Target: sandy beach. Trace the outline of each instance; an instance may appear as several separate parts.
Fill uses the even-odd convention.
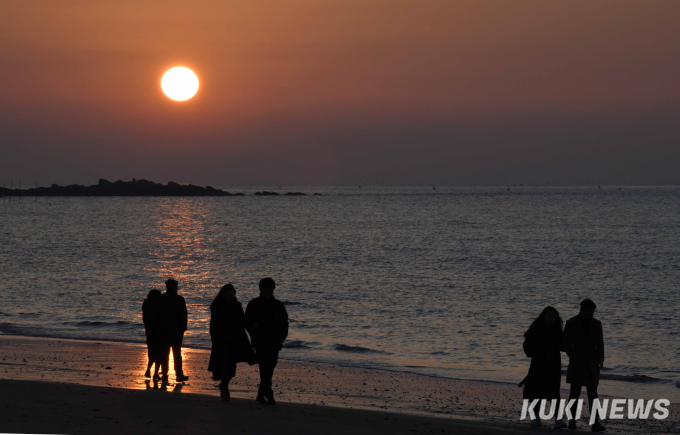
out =
[[[9,418],[3,420],[0,432],[41,433],[150,433],[163,432],[192,433],[214,428],[229,428],[230,433],[345,433],[350,430],[357,433],[493,433],[534,430],[527,421],[519,421],[521,406],[521,389],[509,384],[438,378],[407,373],[345,367],[327,364],[281,360],[275,372],[275,387],[278,403],[275,407],[259,405],[254,400],[258,379],[257,367],[240,363],[232,386],[232,403],[224,403],[219,400],[216,384],[206,370],[209,353],[203,350],[186,349],[183,354],[190,380],[183,384],[174,384],[174,373],[166,390],[142,377],[146,364],[146,347],[134,344],[0,336],[0,381],[3,392],[0,407]],[[608,421],[608,433],[677,433],[680,429],[679,406],[673,403],[668,420]],[[579,429],[588,430],[587,423],[582,421]],[[164,419],[168,415],[174,416],[172,421]]]
[[[2,433],[130,433],[165,434],[170,433],[195,434],[216,431],[224,433],[271,434],[388,434],[449,433],[472,434],[497,433],[521,433],[504,424],[446,419],[410,415],[283,402],[274,406],[259,405],[254,400],[236,399],[226,404],[207,395],[166,393],[159,391],[140,391],[46,382],[1,380],[0,385],[5,399],[2,404],[3,414]]]

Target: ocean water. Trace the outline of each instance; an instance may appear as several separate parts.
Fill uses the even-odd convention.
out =
[[[178,280],[189,309],[189,329],[185,336],[186,347],[209,348],[209,305],[223,283],[233,283],[244,306],[258,294],[257,282],[267,275],[277,280],[276,297],[285,303],[291,319],[290,334],[280,357],[420,373],[440,376],[516,383],[524,377],[529,363],[522,350],[523,332],[546,305],[556,306],[564,320],[577,314],[580,300],[589,296],[599,305],[595,317],[603,321],[606,358],[601,392],[680,399],[680,187],[537,187],[479,188],[416,186],[221,186],[229,191],[247,193],[244,197],[196,198],[31,198],[0,203],[0,334],[144,342],[141,305],[150,288],[160,288],[169,276]],[[254,190],[320,192],[322,196],[286,197],[253,197]]]

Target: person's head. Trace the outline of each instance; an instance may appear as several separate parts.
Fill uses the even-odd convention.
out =
[[[271,277],[266,277],[259,281],[260,296],[266,299],[270,299],[273,298],[273,293],[276,286],[274,281]]]
[[[555,308],[551,306],[546,306],[543,310],[539,316],[533,321],[529,328],[524,335],[526,337],[533,330],[537,328],[558,328],[561,330],[563,326],[563,322],[558,312]]]
[[[157,289],[153,289],[148,293],[147,298],[149,301],[153,301],[156,300],[162,296],[161,292]]]
[[[592,319],[597,306],[593,301],[587,298],[580,302],[580,316],[585,319]]]
[[[168,279],[165,283],[166,287],[166,292],[173,294],[171,293],[177,294],[178,288],[178,283],[176,280],[172,279]]]
[[[234,297],[236,292],[233,284],[225,284],[220,290],[215,298],[211,304],[212,306],[219,302],[225,302],[230,303],[237,298]]]

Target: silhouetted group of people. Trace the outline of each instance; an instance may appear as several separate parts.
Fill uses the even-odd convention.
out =
[[[256,400],[261,403],[275,404],[272,382],[273,373],[278,361],[278,355],[288,334],[289,322],[284,304],[272,296],[276,285],[272,278],[264,278],[259,283],[260,296],[250,301],[245,311],[236,297],[236,290],[232,284],[225,284],[211,303],[210,331],[212,347],[208,368],[215,381],[220,381],[221,400],[230,401],[229,382],[236,376],[236,363],[259,364],[260,382]],[[529,372],[520,385],[524,385],[523,397],[532,401],[536,399],[560,400],[561,368],[561,352],[566,352],[569,357],[567,383],[571,384],[569,399],[579,399],[583,385],[587,388],[590,411],[597,396],[597,389],[604,360],[604,346],[601,322],[593,317],[596,305],[591,299],[581,301],[579,314],[567,321],[564,327],[558,311],[553,306],[547,306],[525,332],[524,351],[531,360]],[[155,363],[154,381],[168,382],[169,356],[172,350],[177,383],[189,380],[183,372],[181,350],[183,336],[187,328],[187,310],[184,298],[178,294],[178,282],[169,278],[164,295],[156,289],[150,291],[143,304],[143,315],[148,347],[148,365],[145,377],[151,377],[151,369]],[[600,432],[605,430],[597,417],[591,431]],[[555,428],[567,427],[567,423],[556,418]],[[573,418],[568,424],[569,429],[576,429],[576,422]],[[541,426],[540,419],[536,418],[531,424]]]
[[[211,304],[210,331],[212,346],[208,369],[213,375],[213,379],[221,382],[219,386],[222,400],[230,401],[229,382],[236,374],[236,363],[245,362],[251,365],[259,364],[260,383],[256,400],[264,404],[275,404],[272,382],[273,373],[278,361],[278,355],[288,334],[289,325],[287,312],[283,303],[274,298],[273,294],[276,284],[272,278],[264,278],[259,283],[260,296],[250,301],[245,311],[236,297],[236,290],[232,284],[226,284],[221,288]],[[183,298],[177,294],[177,281],[170,279],[166,283],[166,293],[162,294],[157,290],[152,290],[143,304],[143,316],[147,339],[149,361],[145,377],[151,377],[151,368],[155,364],[153,379],[168,382],[169,353],[172,349],[176,378],[179,383],[188,380],[182,369],[181,347],[183,335],[187,328],[187,309]]]
[[[531,358],[529,373],[520,385],[524,384],[523,397],[532,401],[536,399],[545,399],[549,401],[553,399],[560,400],[561,366],[561,352],[566,352],[569,357],[566,382],[571,384],[569,399],[579,399],[583,385],[587,388],[590,412],[592,412],[593,402],[598,396],[597,391],[601,370],[604,362],[604,348],[602,326],[601,322],[593,317],[596,305],[591,299],[581,301],[579,314],[567,321],[563,330],[563,322],[557,310],[551,306],[546,307],[534,321],[524,335],[525,339],[523,346],[525,354]],[[592,432],[602,432],[606,430],[597,417],[591,428]],[[556,417],[555,429],[567,427],[567,423]],[[576,420],[570,419],[568,425],[569,429],[576,429]],[[532,425],[537,426],[542,425],[539,418],[532,420]],[[576,414],[570,409],[572,416]]]

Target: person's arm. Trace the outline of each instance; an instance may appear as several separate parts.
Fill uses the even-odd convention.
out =
[[[254,332],[254,326],[253,328],[254,318],[254,309],[252,301],[250,302],[249,302],[246,308],[244,316],[244,325],[246,329],[247,332],[252,336]]]
[[[281,303],[282,314],[283,316],[281,324],[282,330],[282,341],[283,341],[287,338],[289,330],[289,320],[287,312],[284,305]]]
[[[188,325],[188,314],[186,304],[184,299],[182,296],[181,301],[180,319],[182,328],[182,333],[186,332]]]
[[[523,345],[523,349],[528,358],[533,358],[539,356],[542,350],[541,341],[536,331],[530,331],[524,341]]]
[[[216,330],[216,317],[215,312],[214,312],[212,307],[210,307],[211,314],[209,328],[209,332],[212,340],[214,341],[216,337],[215,338]]]
[[[561,352],[565,352],[566,351],[566,347],[564,345],[564,332],[560,329],[558,333],[558,337],[559,337],[557,344],[559,349]]]
[[[567,321],[563,335],[563,348],[569,357],[572,357],[574,348],[575,348],[573,340],[573,326]]]
[[[234,318],[233,323],[236,327],[241,328],[245,328],[246,323],[245,318],[245,316],[242,305],[238,302],[236,302],[238,308],[234,310]]]
[[[605,356],[604,348],[603,335],[602,325],[601,322],[598,322],[598,327],[599,331],[598,336],[598,344],[597,342],[598,350],[598,361],[600,368],[603,368]]]

